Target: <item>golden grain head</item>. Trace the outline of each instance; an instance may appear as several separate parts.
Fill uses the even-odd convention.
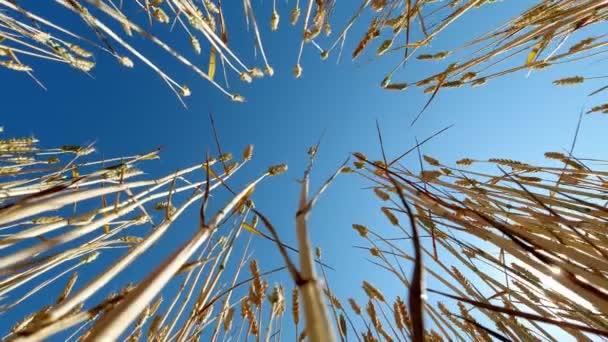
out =
[[[203,0],[203,2],[208,11],[215,14],[219,14],[220,12],[219,8],[210,0]]]
[[[374,188],[373,190],[375,194],[380,200],[385,201],[389,200],[390,198],[390,196],[385,192],[379,188]]]
[[[89,254],[82,258],[81,261],[83,263],[90,263],[94,261],[99,257],[100,253],[100,252],[95,251],[95,252]]]
[[[429,165],[436,166],[440,166],[440,162],[436,159],[430,156],[426,155],[424,155],[423,158]]]
[[[323,29],[326,35],[326,36],[330,36],[332,32],[331,26],[329,22],[326,21],[323,26]]]
[[[433,85],[434,86],[430,86],[424,89],[423,92],[424,93],[426,94],[435,92],[437,88],[437,86]]]
[[[188,86],[186,85],[182,85],[179,92],[181,97],[187,97],[191,95],[191,92]]]
[[[383,55],[392,45],[393,44],[393,40],[391,39],[387,39],[379,46],[376,52],[379,56]]]
[[[432,57],[433,60],[439,60],[444,59],[451,54],[451,51],[444,51],[446,52],[442,52],[434,54]]]
[[[456,162],[457,165],[466,166],[472,165],[475,161],[472,159],[468,158],[464,158],[457,161]]]
[[[248,145],[247,145],[243,152],[243,154],[242,156],[245,161],[251,160],[253,155],[254,145],[250,144]]]
[[[293,71],[294,77],[298,78],[301,77],[303,69],[302,68],[300,64],[299,63],[294,66]]]
[[[301,12],[299,7],[295,7],[291,12],[290,17],[290,21],[291,25],[296,25],[297,22],[299,18]]]
[[[240,77],[241,80],[247,83],[251,83],[252,82],[252,78],[249,72],[241,72],[239,77]]]
[[[579,42],[573,45],[569,50],[569,52],[575,52],[579,51],[583,49],[594,42],[597,38],[593,37],[592,37],[581,40],[580,42]]]
[[[269,175],[274,176],[280,175],[281,174],[285,172],[288,168],[287,164],[278,164],[280,165],[276,165],[269,167],[267,171]]]
[[[431,54],[421,54],[416,57],[419,60],[431,60],[433,59],[433,55]]]
[[[387,75],[381,82],[380,86],[383,88],[387,87],[390,83],[392,78],[391,79],[391,75]]]
[[[119,56],[118,59],[121,65],[122,65],[128,68],[132,68],[134,65],[133,61],[128,57],[126,56]]]
[[[161,23],[166,24],[170,22],[170,18],[169,17],[164,10],[158,7],[154,7],[152,11],[153,15],[154,18]]]
[[[465,84],[464,81],[460,80],[453,80],[455,81],[450,81],[446,82],[441,85],[444,88],[455,88],[463,86]]]
[[[59,222],[63,220],[63,218],[59,216],[46,216],[42,217],[39,217],[31,220],[31,223],[34,224],[47,224]]]
[[[538,70],[544,69],[552,65],[548,62],[544,61],[539,61],[541,62],[537,62],[531,65],[530,66],[531,69]]]
[[[472,81],[471,84],[472,87],[476,87],[484,85],[487,83],[487,79],[484,77],[480,78],[478,78]]]
[[[434,181],[442,175],[443,174],[439,171],[433,170],[425,170],[421,172],[421,174],[420,178],[425,182],[430,182]]]
[[[370,6],[374,11],[379,12],[383,10],[386,5],[387,1],[388,0],[372,0]]]
[[[267,75],[272,77],[274,74],[274,70],[271,66],[267,65],[264,69],[264,73]]]
[[[381,292],[380,290],[379,290],[369,282],[364,280],[362,284],[362,287],[366,294],[370,299],[376,299],[382,302],[386,301],[384,296]],[[378,255],[380,255],[380,253],[378,250]]]
[[[199,40],[194,36],[191,35],[190,38],[190,43],[195,53],[200,55],[202,50],[201,47]]]
[[[601,105],[595,106],[590,109],[587,113],[587,114],[600,112],[606,114],[608,114],[608,104],[603,104]]]
[[[382,207],[381,210],[383,213],[391,223],[393,225],[397,226],[399,225],[399,221],[398,219],[391,210],[390,208],[386,207]]]
[[[67,45],[71,51],[82,57],[87,58],[88,58],[92,57],[92,53],[75,44],[67,44]]]
[[[351,308],[355,314],[360,315],[361,315],[361,308],[355,300],[356,299],[350,298],[349,297],[348,301],[351,307]]]
[[[280,17],[277,11],[275,10],[274,9],[271,17],[270,24],[271,31],[276,31],[278,28]]]
[[[367,238],[368,234],[368,228],[362,225],[358,224],[352,224],[352,228],[358,232],[362,237]]]
[[[0,61],[0,65],[5,67],[8,69],[15,71],[25,72],[29,72],[33,70],[30,66],[16,62],[12,61]]]
[[[360,161],[354,161],[353,164],[356,169],[360,169],[364,168],[365,164],[364,162]]]
[[[275,305],[277,305],[284,300],[283,294],[281,289],[279,285],[275,284],[272,291],[268,294],[267,298],[270,304]]]
[[[292,316],[294,323],[297,327],[300,321],[299,296],[299,292],[297,287],[294,287],[292,291]]]
[[[572,76],[574,77],[569,77],[560,79],[553,81],[553,84],[558,86],[562,86],[575,85],[583,83],[585,80],[585,78],[581,76]]]
[[[248,71],[252,77],[258,78],[262,78],[264,75],[263,71],[258,67],[254,67]]]
[[[232,96],[231,97],[232,101],[241,103],[245,102],[245,98],[239,94],[234,93],[230,95]]]
[[[358,152],[354,152],[353,155],[358,159],[361,161],[366,161],[367,159],[367,158],[364,153]]]
[[[346,320],[343,314],[341,313],[339,316],[339,330],[341,335],[345,337],[347,337],[347,330],[348,332]]]
[[[460,80],[465,82],[473,79],[478,76],[476,72],[467,72],[462,75]]]
[[[225,333],[231,329],[233,321],[234,313],[234,308],[229,308],[224,319],[223,325]]]
[[[543,155],[548,159],[552,159],[559,160],[566,159],[567,157],[566,155],[560,152],[547,152]]]

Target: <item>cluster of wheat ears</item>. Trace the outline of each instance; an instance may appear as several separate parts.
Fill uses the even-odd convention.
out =
[[[447,340],[558,341],[567,336],[584,341],[608,338],[608,212],[607,208],[608,170],[601,170],[602,161],[578,159],[572,153],[546,152],[547,166],[502,159],[462,159],[452,166],[419,152],[420,174],[399,162],[428,139],[393,160],[355,153],[310,197],[309,180],[318,145],[309,149],[310,162],[302,177],[299,209],[294,219],[298,246],[285,245],[270,219],[257,209],[250,198],[258,184],[287,170],[286,164],[273,165],[241,189],[232,189],[229,179],[253,157],[253,146],[247,146],[239,158],[224,152],[160,178],[150,178],[138,169],[158,156],[159,152],[95,161],[93,146],[40,147],[35,137],[0,139],[0,319],[19,305],[30,297],[39,297],[38,304],[3,336],[6,341],[38,341],[62,334],[68,340],[190,341],[195,340],[274,340],[442,341]],[[443,88],[480,85],[506,74],[597,58],[608,52],[606,35],[578,37],[608,19],[608,0],[558,0],[530,1],[532,7],[497,28],[450,51],[430,51],[430,42],[451,24],[494,2],[489,0],[364,0],[336,35],[331,28],[335,0],[294,1],[288,21],[301,26],[300,49],[293,71],[295,78],[303,74],[300,57],[305,46],[318,50],[323,60],[336,50],[339,59],[352,26],[368,27],[352,52],[353,60],[375,45],[375,57],[402,55],[400,62],[378,83],[387,90],[405,90],[409,84],[393,81],[401,66],[411,60],[443,62],[456,50],[464,55],[440,72],[413,83],[432,95],[414,122]],[[228,75],[234,71],[243,82],[274,74],[258,26],[260,17],[268,18],[271,31],[279,28],[280,14],[275,0],[272,13],[255,13],[251,0],[243,0],[244,15],[264,65],[256,67],[230,48],[225,14],[238,15],[221,0],[51,0],[80,18],[97,39],[91,40],[47,16],[37,13],[34,1],[26,8],[16,0],[0,0],[0,66],[26,74],[42,87],[31,65],[35,59],[61,62],[89,74],[96,64],[93,52],[110,55],[128,69],[142,63],[157,73],[181,101],[192,92],[130,43],[133,35],[142,37],[209,82],[234,101],[243,102],[245,97],[228,90]],[[373,228],[353,223],[371,262],[391,273],[405,296],[389,299],[375,283],[365,281],[360,285],[368,299],[365,304],[332,291],[320,250],[311,247],[306,219],[322,193],[338,177],[365,177],[381,202],[383,215],[401,232],[400,238],[387,238]],[[173,223],[190,205],[200,209],[197,231],[138,283],[117,283],[120,274],[170,231]],[[238,257],[233,249],[238,239],[271,239],[283,257],[283,268],[261,269],[247,246]],[[179,52],[152,32],[168,25],[191,43],[192,52]],[[92,279],[79,283],[79,273],[108,249],[123,251],[109,266],[97,267]],[[226,192],[230,200],[210,215],[206,207],[215,192]],[[604,76],[578,75],[555,80],[557,86],[578,84]],[[266,278],[276,272],[287,272],[294,282],[270,285]],[[494,175],[473,170],[481,163],[497,165]],[[201,67],[188,54],[201,54],[204,49],[210,59]],[[147,14],[143,23],[134,22],[133,7]],[[97,295],[110,286],[121,289],[104,298]],[[608,112],[608,105],[597,104],[587,112]],[[425,278],[450,290],[426,288]],[[224,82],[216,81],[216,64],[223,69]],[[53,283],[66,284],[53,298]],[[153,227],[146,235],[135,227],[143,225]],[[589,95],[602,94],[607,85]],[[289,257],[296,250],[298,261]]]

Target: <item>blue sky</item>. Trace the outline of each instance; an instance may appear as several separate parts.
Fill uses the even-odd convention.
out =
[[[126,69],[100,53],[91,77],[65,66],[32,61],[36,73],[49,89],[44,92],[25,76],[0,70],[3,85],[0,121],[10,136],[36,135],[46,147],[96,142],[99,157],[111,157],[145,152],[159,146],[165,147],[160,161],[148,163],[145,170],[149,175],[159,176],[203,160],[207,151],[215,152],[208,114],[213,113],[224,149],[239,155],[246,144],[255,144],[254,159],[232,183],[237,187],[262,172],[268,165],[284,162],[289,164],[289,173],[260,185],[254,197],[258,208],[267,214],[286,241],[295,245],[293,230],[299,187],[295,180],[301,176],[307,161],[306,150],[324,135],[312,179],[315,190],[351,152],[360,151],[379,158],[375,119],[381,124],[388,155],[393,157],[413,146],[416,138],[422,139],[451,124],[452,128],[423,147],[423,152],[450,164],[463,157],[482,159],[496,157],[538,162],[546,151],[559,151],[569,147],[580,111],[601,99],[587,99],[588,92],[604,84],[597,82],[575,88],[556,88],[550,83],[555,79],[583,72],[583,76],[601,75],[600,65],[588,62],[535,72],[528,77],[522,72],[489,82],[486,86],[474,89],[451,89],[441,92],[422,118],[412,128],[409,123],[428,99],[420,90],[412,88],[402,92],[386,92],[378,84],[400,56],[373,60],[369,50],[352,63],[349,56],[366,27],[357,26],[351,31],[341,64],[336,64],[336,54],[322,62],[313,46],[306,46],[303,58],[303,78],[295,80],[291,71],[296,59],[301,26],[294,28],[287,23],[292,4],[277,3],[282,16],[279,32],[270,32],[268,25],[272,3],[265,1],[256,7],[258,21],[275,75],[245,85],[232,75],[229,85],[248,99],[244,104],[234,103],[169,57],[139,39],[134,43],[177,78],[188,84],[193,93],[184,109],[155,73],[136,61],[135,69]],[[379,211],[381,205],[370,191],[361,189],[369,184],[354,175],[343,175],[329,188],[313,212],[310,222],[313,243],[322,247],[324,260],[337,269],[329,274],[332,287],[344,299],[353,294],[361,295],[360,280],[370,279],[383,289],[393,289],[386,274],[363,260],[365,253],[350,246],[361,243],[350,224],[362,223],[391,234],[391,228]],[[435,52],[455,47],[521,10],[524,2],[502,1],[469,14],[475,20],[456,24],[434,41],[429,51]],[[575,152],[581,157],[598,158],[606,141],[604,116],[585,116]],[[226,9],[232,16],[231,43],[244,59],[262,66],[261,60],[253,57],[253,32],[245,32],[241,5]],[[147,262],[163,258],[193,233],[195,214],[194,210],[178,222],[167,242],[153,250]],[[397,81],[415,81],[437,69],[436,63],[410,63],[393,78]],[[255,244],[256,255],[267,269],[282,263],[271,243],[258,240]],[[39,12],[64,17],[70,27],[86,31],[81,22],[54,5],[44,4]],[[171,34],[156,26],[156,32],[174,42],[177,47],[188,50],[187,35]],[[35,302],[29,300],[0,322],[0,331],[5,331],[12,315],[22,317]],[[353,10],[338,2],[336,16],[342,19]],[[130,268],[129,276],[140,279],[144,272],[137,264]],[[208,50],[194,59],[206,68]],[[418,162],[414,154],[403,162],[415,169]],[[334,24],[334,35],[342,25]]]

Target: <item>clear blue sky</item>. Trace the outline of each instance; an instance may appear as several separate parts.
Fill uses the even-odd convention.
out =
[[[32,61],[36,74],[49,89],[44,92],[25,76],[0,69],[2,84],[0,122],[10,136],[35,135],[47,147],[96,141],[99,156],[111,157],[145,152],[159,146],[165,146],[160,161],[148,163],[144,171],[156,177],[203,160],[207,151],[216,152],[207,113],[213,113],[224,149],[239,155],[246,144],[255,144],[254,159],[232,183],[236,188],[260,173],[269,165],[281,162],[289,163],[289,173],[260,185],[254,197],[258,208],[268,215],[286,241],[295,245],[293,230],[299,188],[295,180],[301,176],[307,161],[306,150],[325,132],[313,175],[313,189],[317,188],[351,152],[360,151],[379,158],[375,119],[382,125],[388,156],[395,156],[414,145],[415,137],[422,139],[450,124],[455,126],[423,147],[423,152],[449,164],[463,157],[482,158],[498,157],[535,162],[541,160],[545,151],[558,151],[570,146],[580,110],[599,103],[601,98],[590,100],[585,95],[603,84],[596,82],[573,88],[556,88],[550,83],[555,79],[572,75],[593,76],[601,74],[600,65],[583,62],[577,74],[570,65],[536,72],[529,77],[523,72],[490,82],[482,88],[449,89],[441,93],[417,124],[410,128],[411,120],[428,99],[420,90],[412,88],[402,92],[386,92],[378,84],[400,56],[369,60],[375,46],[353,63],[349,57],[364,28],[357,26],[351,31],[341,64],[336,65],[336,54],[322,62],[313,46],[306,46],[303,59],[304,76],[296,81],[291,71],[296,59],[301,28],[294,29],[287,21],[292,5],[280,0],[281,24],[278,32],[270,32],[268,25],[272,3],[266,0],[255,8],[267,52],[276,74],[246,85],[232,76],[229,84],[248,99],[244,104],[234,103],[169,57],[137,38],[136,43],[177,79],[188,84],[194,95],[187,99],[188,109],[184,109],[157,75],[137,61],[135,69],[125,69],[101,52],[90,77],[66,66]],[[364,261],[365,253],[350,246],[361,243],[350,224],[362,223],[391,234],[391,228],[379,211],[380,204],[370,191],[361,189],[368,184],[352,174],[339,177],[313,211],[310,222],[313,243],[322,247],[324,260],[338,270],[330,273],[331,284],[343,300],[352,294],[361,295],[360,283],[365,277],[385,289],[393,289],[385,273]],[[457,23],[436,40],[428,51],[435,52],[455,47],[522,9],[524,1],[502,1],[469,14],[469,24]],[[600,150],[606,143],[606,117],[585,116],[576,150],[579,156],[601,158]],[[252,32],[245,32],[241,4],[225,10],[231,18],[231,44],[247,62],[254,62]],[[193,234],[195,223],[195,208],[173,227],[173,234],[151,252],[146,267],[170,254],[173,248]],[[408,65],[393,78],[397,81],[414,82],[437,68],[436,64],[415,62]],[[255,244],[256,255],[266,269],[282,264],[272,243],[259,240]],[[38,12],[65,18],[68,27],[77,27],[79,32],[87,32],[83,24],[57,6],[44,4]],[[14,320],[29,312],[35,301],[28,301],[0,319],[0,332],[6,331]],[[199,58],[190,53],[186,34],[160,35],[184,40],[176,44],[206,68],[208,50]],[[128,276],[137,281],[149,269],[135,263]],[[338,1],[336,16],[343,18],[353,10]],[[416,170],[418,162],[413,154],[405,163]],[[155,23],[155,32],[165,30]],[[334,24],[334,35],[341,26]],[[256,64],[263,65],[258,57]]]

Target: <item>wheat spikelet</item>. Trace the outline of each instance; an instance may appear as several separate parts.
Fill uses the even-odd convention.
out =
[[[361,315],[361,308],[355,300],[356,299],[350,298],[349,297],[348,301],[350,305],[351,308],[356,315]]]
[[[297,287],[293,287],[295,288],[292,291],[292,315],[293,321],[296,326],[299,325],[300,319],[299,295],[299,293]]]
[[[169,17],[164,10],[159,7],[156,7],[152,8],[153,17],[158,21],[161,23],[166,24],[167,24],[170,22],[170,18]]]
[[[477,87],[485,85],[487,82],[487,78],[483,77],[481,78],[474,79],[471,83],[472,88],[473,87]]]
[[[420,177],[424,182],[432,182],[434,181],[442,175],[442,173],[438,171],[434,170],[426,170],[421,172]]]
[[[385,215],[392,225],[397,226],[399,226],[399,221],[398,219],[388,207],[382,207],[381,210],[383,213]]]
[[[347,330],[348,332],[346,320],[343,314],[341,313],[339,316],[339,329],[341,336],[347,337]]]
[[[562,153],[558,152],[547,152],[544,154],[545,158],[558,160],[567,159],[567,156]]]
[[[380,189],[378,188],[374,188],[373,190],[375,194],[380,200],[385,201],[389,200],[390,198],[390,196],[386,193]]]
[[[301,13],[301,11],[299,7],[297,6],[292,9],[290,16],[290,21],[291,25],[296,25]]]
[[[33,70],[31,67],[17,62],[11,61],[0,61],[0,65],[5,67],[11,70],[23,72],[29,72]]]
[[[372,0],[370,6],[374,11],[379,12],[383,10],[386,5],[387,0]]]
[[[587,114],[600,112],[604,114],[608,114],[608,104],[604,104],[596,106],[592,107],[588,112],[587,110]]]
[[[583,49],[594,42],[597,39],[594,37],[589,37],[591,38],[586,38],[571,46],[571,47],[569,50],[569,52],[576,52]]]
[[[66,299],[71,291],[75,284],[78,278],[78,273],[74,272],[66,284],[56,302],[59,303]]]
[[[440,166],[440,162],[436,159],[427,155],[424,155],[423,158],[429,165],[434,166]]]
[[[271,31],[276,31],[278,28],[280,16],[276,10],[273,10],[272,17],[271,15],[270,25]]]
[[[352,228],[358,232],[362,238],[367,238],[368,232],[368,228],[362,225],[358,224],[352,224]]]
[[[288,168],[287,164],[281,164],[273,166],[272,166],[268,168],[268,174],[272,176],[276,176],[281,174],[285,172]]]
[[[125,56],[120,56],[118,59],[120,63],[121,64],[126,67],[128,68],[132,68],[134,67],[134,63],[133,62],[129,57]]]
[[[553,85],[563,86],[580,84],[584,82],[585,78],[581,76],[572,76],[574,77],[569,77],[560,79],[553,81]]]
[[[247,145],[243,152],[242,156],[243,160],[247,161],[252,159],[254,146],[251,144],[248,145]]]
[[[383,294],[375,287],[370,283],[366,281],[364,281],[363,280],[362,287],[366,294],[370,299],[376,299],[382,302],[385,302],[385,298]]]
[[[234,310],[233,308],[229,308],[224,319],[223,326],[224,331],[226,332],[230,331],[232,326],[234,314]]]
[[[303,69],[299,63],[295,65],[293,69],[293,74],[295,78],[297,78],[301,77]]]

